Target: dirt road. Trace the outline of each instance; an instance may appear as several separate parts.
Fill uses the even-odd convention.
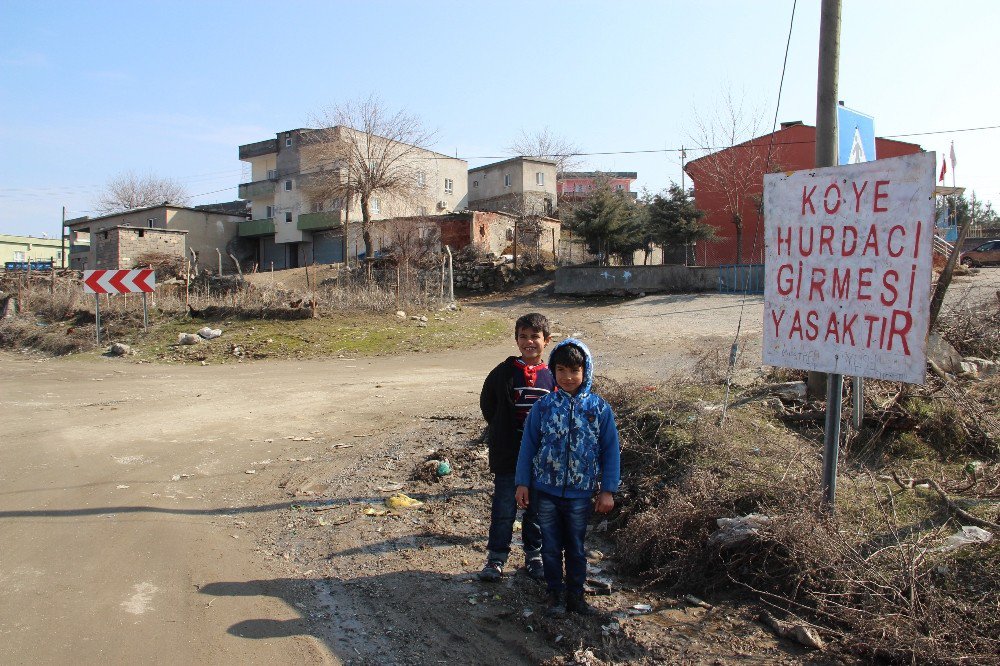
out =
[[[486,519],[485,463],[475,457],[479,423],[474,410],[483,375],[514,346],[507,344],[468,351],[365,359],[278,361],[207,367],[151,365],[119,359],[46,359],[20,354],[0,354],[0,650],[0,663],[381,663],[538,663],[574,640],[573,626],[536,622],[537,594],[523,577],[511,577],[500,589],[483,591],[469,576],[480,563]],[[753,339],[760,331],[760,300],[721,296],[652,296],[628,302],[560,299],[531,290],[514,298],[483,298],[466,305],[510,318],[534,308],[550,314],[560,335],[580,334],[590,342],[606,375],[663,379],[671,372],[695,370],[711,354],[726,356],[741,315],[749,366],[754,365]],[[657,622],[673,628],[662,649],[692,663],[754,655],[772,662],[796,658],[747,618],[700,614],[663,603]],[[427,501],[424,511],[410,515],[366,516],[359,509],[375,507],[397,485]],[[427,456],[443,450],[456,457],[457,474],[440,484],[415,480],[412,474]],[[998,269],[973,285],[987,296],[997,287]],[[651,601],[623,595],[604,605]],[[623,642],[620,654],[646,654]],[[961,307],[962,283],[949,307]],[[328,502],[321,514],[307,503]]]
[[[278,661],[337,663],[327,647],[311,638],[292,635],[280,641],[246,641],[238,633],[254,634],[253,620],[294,623],[302,619],[298,609],[262,590],[217,598],[198,593],[207,586],[268,579],[254,543],[241,529],[261,514],[286,508],[291,502],[277,487],[264,494],[255,489],[256,476],[247,472],[264,461],[273,469],[301,464],[288,460],[315,455],[316,440],[330,441],[399,427],[425,411],[469,404],[487,363],[501,352],[484,350],[446,355],[317,362],[283,362],[225,367],[165,367],[103,359],[97,362],[0,356],[4,386],[0,403],[0,542],[4,543],[0,556],[0,663],[270,663]],[[353,464],[357,450],[345,449],[344,465]],[[247,501],[264,495],[271,501]]]

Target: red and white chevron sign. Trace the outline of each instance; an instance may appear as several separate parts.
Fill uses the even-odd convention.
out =
[[[151,269],[124,269],[118,270],[109,269],[105,270],[84,270],[84,291],[88,293],[103,294],[116,294],[138,292],[146,292],[150,293],[155,291],[155,272]]]

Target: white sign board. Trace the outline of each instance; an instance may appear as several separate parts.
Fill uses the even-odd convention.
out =
[[[765,253],[764,362],[770,365],[922,384],[925,376],[931,278],[936,154],[932,152],[857,164],[764,175]]]

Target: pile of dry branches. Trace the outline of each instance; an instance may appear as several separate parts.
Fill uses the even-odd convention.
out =
[[[819,497],[820,447],[813,433],[804,434],[775,425],[767,403],[757,402],[731,412],[724,425],[719,425],[718,413],[689,386],[654,387],[616,384],[602,379],[597,389],[614,407],[623,441],[623,481],[621,501],[612,519],[620,564],[652,584],[665,585],[703,596],[720,590],[739,591],[813,629],[836,647],[867,659],[882,659],[896,663],[995,664],[1000,644],[1000,529],[994,541],[952,548],[946,540],[964,525],[995,527],[997,501],[1000,497],[1000,464],[978,464],[962,478],[950,480],[940,467],[933,478],[911,479],[909,471],[898,474],[899,482],[847,467],[841,475],[837,516],[822,510]],[[718,539],[724,520],[755,515],[760,519],[737,541]],[[893,400],[873,390],[874,399]]]

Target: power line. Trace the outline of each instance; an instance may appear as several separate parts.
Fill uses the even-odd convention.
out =
[[[625,150],[587,151],[547,154],[539,157],[550,157],[554,158],[599,156],[679,153],[683,151],[695,151],[708,152],[743,147],[749,148],[753,146],[752,142],[757,136],[739,144],[702,147],[687,147]],[[78,185],[80,186],[25,187],[0,188],[0,197],[9,198],[20,198],[50,196],[69,196],[95,191],[105,185]],[[885,135],[879,138],[891,139],[1000,129],[1000,125],[949,129],[889,135]],[[220,178],[230,175],[242,175],[244,168],[175,177],[182,182],[196,182]],[[325,166],[333,166],[339,160],[332,160],[311,169],[290,171],[277,174],[276,178],[314,173],[324,170]],[[470,156],[463,156],[456,158],[466,161],[492,159],[508,159],[513,156],[508,155]],[[775,146],[813,144],[815,140],[802,140],[798,141],[771,141],[768,147]],[[188,195],[192,198],[234,189],[236,185],[209,192]],[[426,161],[435,161],[443,159],[457,159],[444,155],[417,158]],[[771,135],[776,131],[776,123]]]
[[[721,417],[721,422],[725,421],[731,389],[732,376],[737,358],[740,332],[741,333],[746,301],[753,272],[752,268],[747,264],[743,295],[741,300],[739,316],[733,343],[731,349],[726,380],[726,390]],[[781,99],[794,23],[797,0],[793,0],[793,3],[785,51],[777,96],[774,119],[772,127],[771,140],[765,162],[765,167],[769,168],[774,144],[774,135],[777,125]],[[754,231],[751,255],[755,257],[760,229],[760,208],[757,207],[758,221]],[[742,247],[737,247],[737,257],[741,256]],[[742,245],[742,235],[737,238],[738,243]],[[738,273],[734,277],[739,280]]]

